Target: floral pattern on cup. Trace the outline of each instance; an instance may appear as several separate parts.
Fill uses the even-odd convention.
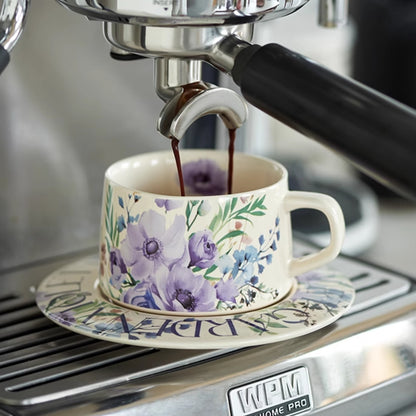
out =
[[[271,303],[278,295],[277,291],[260,283],[259,276],[272,261],[280,239],[279,218],[275,218],[274,227],[253,241],[245,231],[254,218],[265,215],[267,208],[264,203],[265,196],[244,198],[236,196],[228,199],[224,206],[212,208],[209,199],[194,198],[182,201],[156,198],[153,207],[142,209],[140,192],[113,196],[113,188],[110,183],[106,189],[104,213],[105,238],[101,248],[102,253],[100,272],[102,277],[107,269],[111,274],[108,279],[101,279],[107,283],[106,289],[113,298],[137,307],[176,312],[193,312],[202,313],[234,310],[254,304],[259,293],[270,298]],[[217,175],[220,168],[198,161],[199,166]],[[210,219],[205,229],[196,229],[197,220],[206,216]],[[191,162],[190,171],[197,177],[195,162]],[[113,200],[118,206],[118,213],[114,213]],[[188,171],[185,163],[184,172]]]
[[[196,195],[202,195],[206,196],[211,195],[221,195],[226,193],[227,187],[227,173],[218,166],[215,161],[208,159],[198,159],[200,160],[193,161],[183,164],[182,169],[185,188],[187,192]]]

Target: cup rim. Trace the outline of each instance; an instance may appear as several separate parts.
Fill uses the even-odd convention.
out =
[[[141,190],[142,189],[126,186],[110,177],[111,172],[118,166],[129,164],[134,160],[143,157],[148,157],[166,155],[170,155],[173,160],[173,155],[171,151],[163,151],[147,152],[141,153],[118,160],[111,164],[105,171],[105,180],[119,187],[132,192],[139,192],[141,194],[160,199],[174,199],[179,198],[183,200],[208,199],[216,199],[220,197],[240,197],[249,194],[266,192],[282,183],[287,183],[288,171],[284,165],[277,161],[263,156],[255,155],[243,152],[235,152],[233,157],[244,157],[261,161],[266,162],[279,168],[281,173],[280,179],[269,185],[263,187],[236,193],[226,194],[204,195],[188,195],[184,196],[178,195],[171,195],[155,193]],[[208,153],[220,153],[228,156],[228,151],[224,150],[210,149],[181,149],[180,154],[189,154],[193,153],[197,154],[201,152]]]

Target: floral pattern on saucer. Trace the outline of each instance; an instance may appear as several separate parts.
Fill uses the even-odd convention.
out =
[[[354,290],[349,279],[336,271],[325,269],[309,272],[297,278],[297,285],[285,299],[271,306],[251,312],[209,316],[178,316],[134,310],[115,305],[103,296],[98,286],[98,263],[96,257],[87,257],[58,270],[45,278],[39,287],[37,295],[38,306],[47,317],[58,324],[80,334],[104,340],[133,345],[166,348],[198,349],[239,347],[263,344],[286,340],[309,333],[329,325],[345,313],[350,307],[354,298]]]

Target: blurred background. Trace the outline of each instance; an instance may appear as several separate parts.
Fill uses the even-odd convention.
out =
[[[11,57],[11,62],[0,79],[0,269],[6,269],[54,256],[97,246],[103,178],[106,167],[118,159],[142,152],[170,149],[168,141],[156,131],[157,118],[164,103],[156,96],[153,85],[153,62],[148,59],[129,62],[114,61],[109,55],[110,48],[103,37],[100,23],[88,21],[50,0],[32,1],[25,30]],[[416,206],[371,182],[330,150],[304,137],[251,107],[249,120],[239,133],[237,149],[276,158],[290,168],[292,187],[331,193],[339,200],[345,212],[348,226],[345,252],[401,272],[414,275],[413,253],[416,240]],[[317,3],[312,1],[292,16],[257,25],[255,41],[259,43],[276,42],[305,55],[339,73],[351,76],[411,106],[416,107],[416,3],[411,0],[397,0],[393,11],[389,0],[350,0],[351,21],[342,29],[322,29],[317,24]],[[223,126],[208,118],[193,126],[183,144],[189,147],[226,146]],[[294,220],[299,236],[320,243],[327,237],[319,219],[311,222],[309,216],[299,215]],[[207,77],[231,88],[230,78],[207,68]]]

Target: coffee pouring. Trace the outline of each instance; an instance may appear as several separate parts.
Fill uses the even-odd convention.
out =
[[[359,168],[400,193],[412,199],[416,199],[416,143],[416,111],[358,83],[333,73],[307,58],[278,44],[271,44],[263,46],[251,44],[255,23],[292,14],[303,6],[310,0],[220,1],[148,1],[133,2],[109,0],[92,1],[80,0],[58,0],[63,6],[90,19],[103,21],[105,38],[112,46],[112,56],[120,58],[133,57],[149,57],[155,59],[156,92],[166,103],[159,122],[159,131],[172,138],[170,124],[174,120],[171,101],[183,93],[183,87],[189,84],[202,82],[201,62],[205,61],[231,76],[240,89],[245,100],[275,118],[333,149],[353,162]],[[12,45],[7,39],[13,38],[15,42],[20,34],[29,0],[3,0],[0,18],[2,23],[1,58],[0,70],[6,66]],[[347,13],[346,0],[319,0],[320,24],[331,27],[343,22]],[[192,97],[203,104],[208,93],[215,94],[216,87],[212,85]],[[206,109],[194,112],[190,120],[195,120],[206,113]],[[240,100],[232,96],[230,105],[240,107]],[[182,115],[187,116],[187,104],[184,104]],[[213,107],[210,112],[225,115]],[[239,108],[230,113],[241,113]],[[19,13],[10,11],[20,9]]]

